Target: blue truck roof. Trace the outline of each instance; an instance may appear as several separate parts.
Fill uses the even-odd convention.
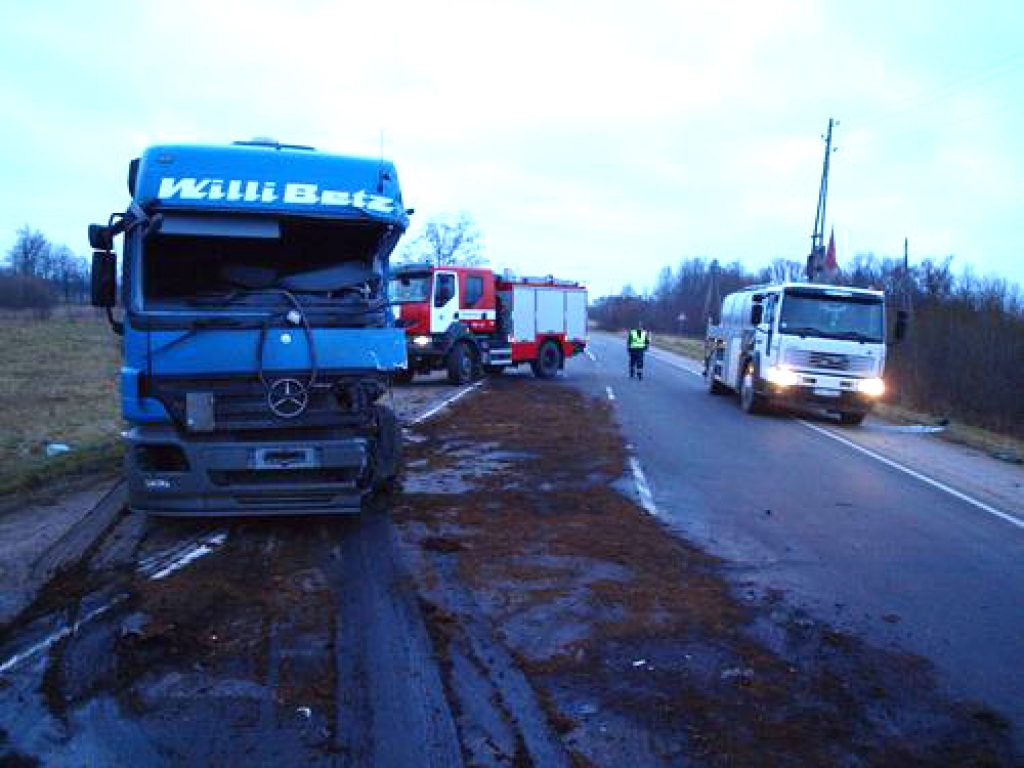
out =
[[[134,181],[134,200],[155,210],[176,210],[300,215],[370,221],[395,225],[404,230],[409,224],[394,164],[384,159],[330,154],[302,147],[256,142],[219,146],[189,145],[159,145],[148,148],[141,156]]]

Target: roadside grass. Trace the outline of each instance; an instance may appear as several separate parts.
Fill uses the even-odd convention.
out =
[[[954,420],[949,418],[948,423],[943,423],[943,431],[935,434],[948,441],[961,444],[984,452],[996,458],[1013,463],[1024,463],[1024,441]],[[882,402],[875,406],[875,413],[886,420],[899,424],[918,424],[935,425],[940,422],[939,417],[906,408],[896,404]]]
[[[76,475],[103,473],[116,470],[122,451],[120,435],[122,428],[118,396],[118,374],[121,360],[119,343],[105,320],[89,310],[80,308],[57,311],[51,319],[41,320],[10,312],[0,317],[0,477],[0,498],[40,488],[54,481]],[[71,451],[47,458],[47,444],[65,443]]]
[[[656,347],[702,362],[704,361],[704,340],[699,338],[661,333],[652,333],[652,344]]]
[[[996,458],[1014,463],[1024,463],[1024,442],[1009,436],[950,419],[942,432],[935,434],[942,439],[982,451]],[[702,362],[704,358],[704,339],[664,333],[651,334],[653,346]],[[895,403],[881,402],[876,405],[874,412],[883,419],[899,424],[917,424],[936,425],[940,420],[938,416],[905,408]]]

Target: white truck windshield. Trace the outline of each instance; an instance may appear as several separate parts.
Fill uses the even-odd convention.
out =
[[[779,325],[780,333],[804,336],[811,336],[881,343],[884,339],[884,306],[881,298],[861,295],[833,295],[815,291],[786,291],[783,297]]]

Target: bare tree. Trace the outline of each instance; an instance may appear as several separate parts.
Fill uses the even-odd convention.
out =
[[[453,265],[476,266],[486,265],[488,261],[483,252],[482,236],[473,218],[464,211],[457,215],[447,214],[438,215],[427,221],[423,228],[402,250],[401,260],[409,262],[428,262],[436,266],[448,266]]]
[[[27,223],[18,229],[16,240],[9,252],[9,257],[11,268],[16,274],[26,277],[49,277],[51,244],[41,231],[33,230]]]
[[[67,245],[54,245],[50,252],[49,279],[62,294],[66,304],[70,304],[81,292],[81,287],[85,280],[87,273],[83,260],[78,256]]]

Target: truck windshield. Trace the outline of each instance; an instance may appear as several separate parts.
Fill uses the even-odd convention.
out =
[[[783,298],[779,323],[779,333],[881,343],[884,338],[884,303],[879,297],[859,295],[831,295],[818,291],[786,291]]]
[[[429,300],[431,285],[431,275],[427,273],[418,273],[414,274],[403,274],[392,277],[390,281],[389,294],[390,301],[397,304],[425,302]]]
[[[283,291],[302,296],[303,306],[337,309],[373,309],[376,305],[385,306],[379,256],[387,253],[386,232],[381,226],[305,220],[282,220],[278,236],[240,236],[236,230],[229,236],[207,229],[201,234],[160,231],[142,241],[140,265],[143,308],[147,311],[173,310],[195,312],[236,311],[244,307],[267,307],[281,304]]]

